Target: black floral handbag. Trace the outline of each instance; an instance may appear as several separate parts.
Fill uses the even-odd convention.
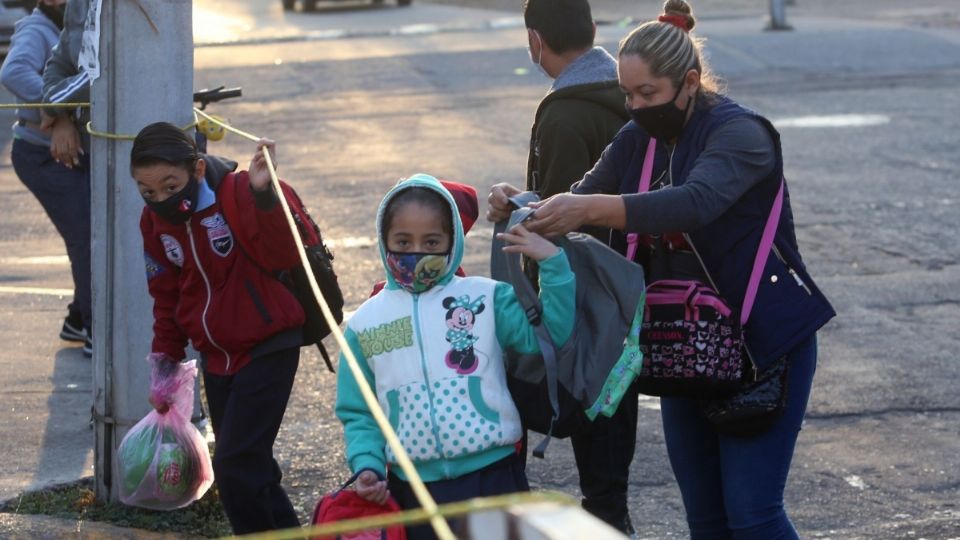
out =
[[[732,396],[722,399],[700,401],[702,412],[717,434],[741,437],[752,437],[769,429],[783,414],[788,393],[788,379],[789,367],[788,356],[783,356],[758,375],[754,381],[746,384]]]

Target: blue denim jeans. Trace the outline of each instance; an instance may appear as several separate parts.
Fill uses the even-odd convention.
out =
[[[795,539],[799,538],[784,509],[783,494],[797,438],[806,409],[816,365],[817,348],[815,335],[789,353],[788,395],[784,414],[773,427],[758,436],[745,438],[716,435],[703,417],[695,400],[683,398],[663,398],[661,402],[663,423],[668,455],[681,492],[692,540],[718,539],[759,540]]]
[[[88,157],[82,155],[80,165],[70,169],[54,161],[50,153],[49,147],[32,144],[20,139],[13,139],[11,159],[15,172],[23,183],[33,194],[39,202],[64,241],[71,268],[74,285],[74,298],[68,309],[80,313],[86,328],[91,328],[91,241],[90,174]]]

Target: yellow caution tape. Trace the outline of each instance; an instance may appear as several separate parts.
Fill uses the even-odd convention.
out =
[[[385,528],[399,525],[403,526],[419,524],[429,520],[434,516],[422,509],[416,509],[368,517],[341,521],[333,523],[258,533],[248,535],[225,537],[234,540],[281,540],[296,539],[301,540],[305,537],[334,536],[371,529]],[[577,506],[576,501],[568,495],[556,492],[539,492],[535,493],[518,493],[493,497],[477,498],[455,503],[440,505],[434,515],[446,518],[457,517],[477,512],[495,510],[524,504],[550,502],[570,506]]]
[[[88,121],[86,125],[86,130],[91,136],[113,140],[127,140],[131,141],[136,139],[136,135],[115,134],[113,133],[97,131],[92,128],[92,121]],[[195,121],[180,129],[187,131],[194,128],[199,124]]]
[[[0,110],[5,109],[35,109],[58,108],[66,109],[73,108],[87,108],[92,105],[88,102],[70,102],[68,103],[34,103],[12,104],[0,104]]]

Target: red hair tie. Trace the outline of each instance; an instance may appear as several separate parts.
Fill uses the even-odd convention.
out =
[[[687,18],[681,15],[673,14],[667,15],[660,15],[657,21],[669,23],[687,32],[690,30]]]

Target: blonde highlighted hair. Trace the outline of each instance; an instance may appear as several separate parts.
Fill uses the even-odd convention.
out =
[[[722,93],[720,82],[714,77],[704,58],[703,51],[704,39],[689,35],[696,23],[690,5],[684,0],[666,0],[663,7],[663,15],[656,20],[649,21],[637,27],[620,42],[618,56],[637,55],[646,62],[655,77],[668,77],[676,87],[680,87],[688,70],[694,69],[700,73],[700,86],[702,93],[708,96]],[[683,29],[677,22],[685,22]]]

